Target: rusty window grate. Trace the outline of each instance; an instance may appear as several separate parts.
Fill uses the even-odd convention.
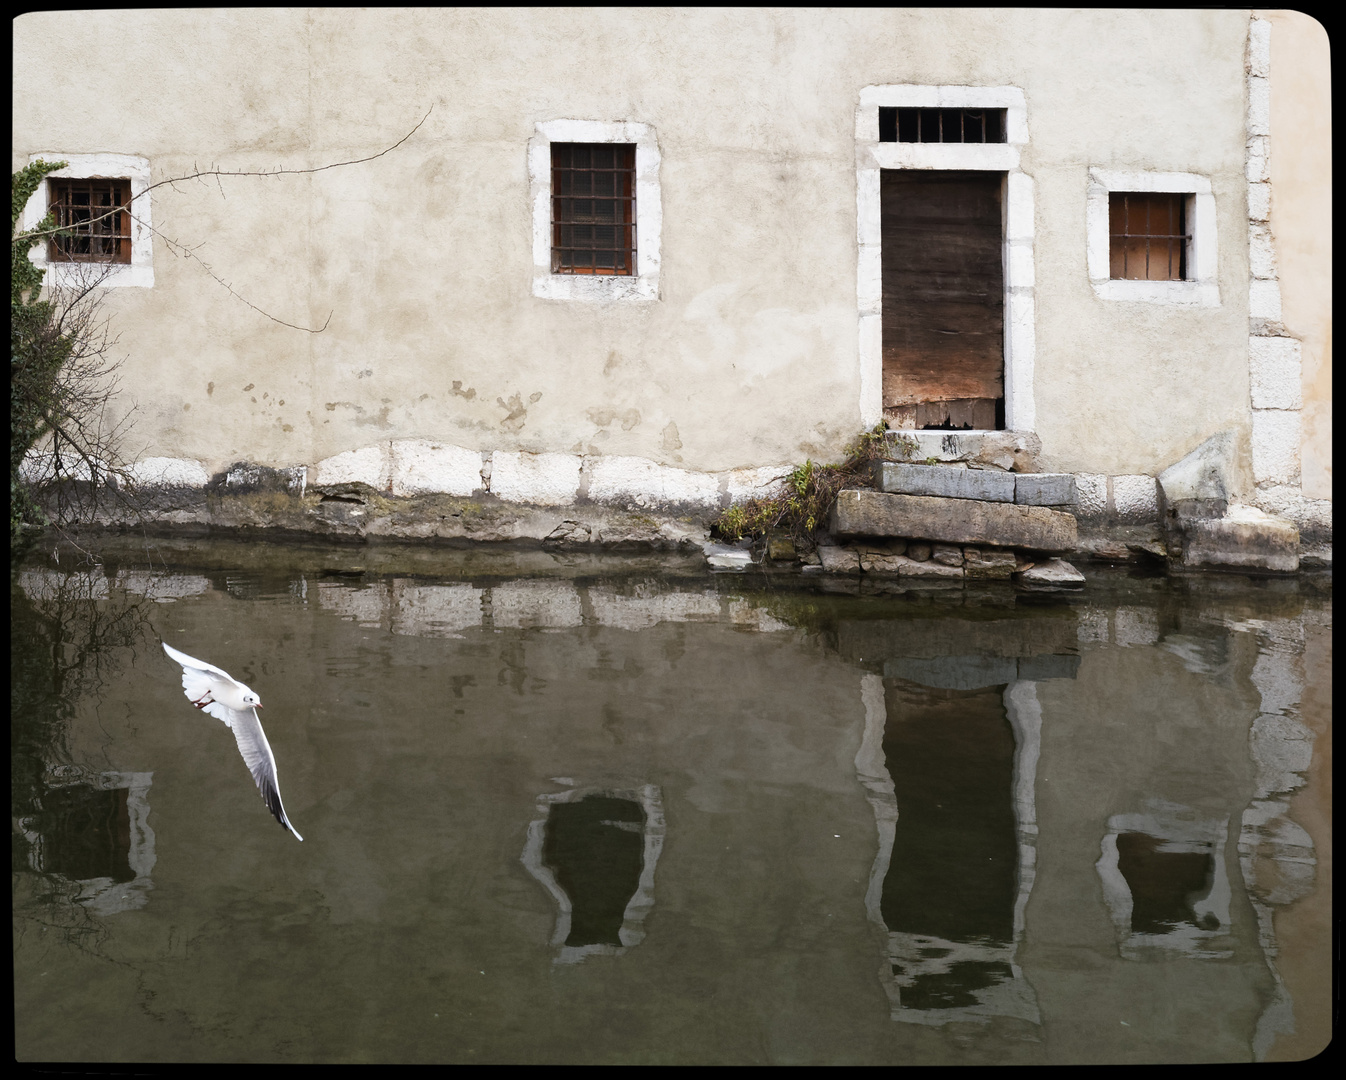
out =
[[[1187,251],[1191,238],[1187,228],[1187,196],[1181,193],[1144,193],[1110,192],[1109,197],[1110,241],[1110,277],[1114,279],[1137,280],[1187,280]]]
[[[53,261],[131,263],[130,213],[130,181],[125,179],[49,179],[49,206],[63,235],[55,235],[49,242],[49,258]]]
[[[635,145],[622,144],[552,143],[552,273],[564,274],[605,275],[631,275],[635,274],[636,239],[635,190]]]
[[[1005,109],[908,108],[879,107],[879,142],[974,143],[1005,143]]]

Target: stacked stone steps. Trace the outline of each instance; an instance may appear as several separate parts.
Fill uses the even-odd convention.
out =
[[[1042,554],[1074,550],[1078,541],[1077,522],[1069,509],[1078,499],[1072,474],[1013,473],[1000,470],[882,461],[875,466],[875,490],[847,490],[840,493],[833,511],[832,533],[844,546],[819,552],[824,569],[840,572],[894,573],[900,576],[975,579],[1002,579],[1017,575],[1023,583],[1066,584],[1084,581],[1069,563]],[[882,552],[872,546],[876,538],[902,544],[906,550]],[[933,553],[942,546],[950,553],[942,560]]]

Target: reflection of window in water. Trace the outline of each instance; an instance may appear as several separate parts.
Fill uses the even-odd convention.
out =
[[[663,846],[664,826],[660,791],[654,784],[636,788],[598,791],[577,789],[539,796],[539,815],[530,826],[522,861],[531,874],[543,885],[557,905],[558,915],[552,945],[558,948],[557,963],[576,963],[593,954],[619,955],[644,939],[643,920],[653,905],[654,871]]]
[[[91,779],[50,784],[42,793],[33,812],[22,819],[19,826],[30,846],[29,861],[35,871],[79,885],[77,900],[102,915],[143,907],[152,884],[150,876],[156,861],[153,830],[148,826],[148,793],[153,774],[106,772]]]
[[[1209,844],[1180,845],[1138,832],[1117,835],[1118,869],[1128,884],[1132,900],[1130,927],[1133,933],[1162,934],[1185,922],[1210,931],[1220,927],[1219,919],[1210,910],[1198,915],[1193,905],[1209,893],[1214,877],[1213,845]]]
[[[1230,917],[1231,888],[1224,856],[1228,818],[1202,820],[1193,809],[1153,798],[1142,812],[1113,815],[1109,820],[1096,867],[1102,882],[1104,896],[1117,932],[1122,957],[1139,960],[1156,951],[1208,958],[1225,958],[1233,956]]]
[[[126,788],[100,790],[81,783],[50,790],[43,796],[40,826],[41,843],[38,849],[39,869],[75,880],[107,878],[114,882],[132,881],[136,875],[129,862],[131,838]]]
[[[543,860],[572,901],[571,928],[564,944],[570,946],[602,944],[621,946],[619,935],[627,905],[639,885],[642,861],[644,812],[636,801],[600,795],[590,795],[577,802],[553,805],[544,831]]]

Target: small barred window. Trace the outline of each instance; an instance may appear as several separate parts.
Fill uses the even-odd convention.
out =
[[[634,275],[636,271],[635,146],[626,144],[552,143],[552,273],[562,274],[605,275]]]
[[[1005,109],[916,108],[879,107],[879,142],[931,143],[1002,143],[1006,141]]]
[[[1153,192],[1110,192],[1109,196],[1110,278],[1122,280],[1180,281],[1188,278],[1187,252],[1191,237],[1187,228],[1187,195],[1181,193]]]
[[[87,179],[49,179],[49,203],[59,233],[49,241],[49,257],[52,262],[98,262],[131,263],[130,180],[91,178]]]

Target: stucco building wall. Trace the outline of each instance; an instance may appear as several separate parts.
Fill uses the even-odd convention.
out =
[[[1030,131],[1020,167],[1033,180],[1035,361],[1032,384],[1042,469],[1114,476],[1151,476],[1221,429],[1250,438],[1245,153],[1247,11],[729,11],[281,9],[27,14],[15,23],[14,167],[38,153],[112,152],[145,156],[155,181],[210,166],[237,171],[310,168],[377,155],[430,115],[403,145],[374,161],[303,175],[209,178],[154,190],[154,288],[109,289],[108,305],[127,355],[122,402],[138,409],[132,457],[191,458],[213,473],[240,459],[280,467],[315,463],[390,440],[417,439],[474,452],[628,457],[672,468],[712,473],[836,457],[860,428],[864,409],[857,358],[856,109],[861,86],[893,83],[1021,87]],[[534,296],[528,145],[542,123],[566,118],[644,123],[657,144],[662,225],[658,299],[595,303]],[[1106,301],[1089,288],[1084,210],[1090,168],[1190,173],[1209,179],[1216,203],[1219,303],[1213,307]],[[62,57],[100,55],[109,37],[120,42],[116,67],[69,68]],[[289,324],[326,329],[315,335],[273,322],[209,278],[202,263],[251,305]]]
[[[1332,419],[1332,201],[1331,76],[1329,42],[1324,26],[1299,11],[1257,12],[1271,24],[1271,87],[1270,102],[1272,137],[1271,176],[1273,189],[1271,223],[1276,246],[1284,327],[1301,342],[1302,409],[1301,414],[1301,471],[1303,496],[1309,499],[1331,500],[1332,469],[1331,446]]]

